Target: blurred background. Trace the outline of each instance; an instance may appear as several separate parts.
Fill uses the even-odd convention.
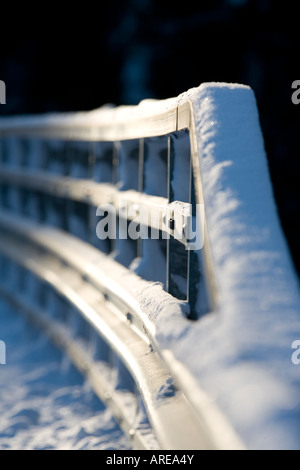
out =
[[[101,4],[97,10],[72,7],[80,19],[75,22],[72,18],[67,22],[56,13],[54,21],[48,3],[41,14],[47,21],[42,31],[33,39],[0,33],[0,79],[5,81],[7,88],[7,105],[0,105],[0,115],[39,113],[53,111],[91,110],[107,103],[118,104],[135,104],[145,98],[163,99],[175,96],[203,82],[212,81],[236,82],[251,85],[256,96],[274,190],[280,217],[298,273],[300,273],[300,251],[298,247],[300,236],[300,170],[298,133],[300,129],[300,106],[291,104],[292,82],[300,78],[297,74],[297,45],[298,18],[289,3],[266,0],[221,0],[173,2],[166,0],[112,0]]]

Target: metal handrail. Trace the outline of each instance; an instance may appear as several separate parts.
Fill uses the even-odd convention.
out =
[[[23,218],[18,208],[12,212],[3,209],[0,214],[0,225],[3,231],[1,236],[6,243],[5,256],[34,273],[52,286],[74,305],[122,360],[136,384],[143,399],[152,426],[162,448],[244,448],[230,425],[216,407],[194,382],[193,390],[199,390],[195,397],[191,392],[192,377],[183,365],[178,363],[170,351],[161,350],[156,338],[155,325],[144,312],[139,303],[139,299],[121,283],[122,272],[131,277],[134,285],[143,287],[147,282],[95,249],[87,238],[85,243],[62,231],[39,223],[34,217]],[[74,201],[92,207],[109,203],[119,210],[118,217],[124,216],[120,210],[122,200],[130,207],[143,205],[165,211],[166,219],[160,219],[151,227],[172,236],[174,235],[169,213],[175,219],[191,201],[176,201],[171,195],[171,185],[172,133],[188,132],[189,148],[191,166],[189,183],[195,193],[194,202],[203,206],[204,202],[198,156],[193,107],[190,101],[179,103],[175,100],[168,100],[162,112],[158,102],[131,108],[104,109],[96,112],[15,118],[0,118],[0,145],[4,142],[35,143],[41,151],[40,142],[55,142],[59,140],[76,145],[80,142],[87,142],[90,149],[100,141],[112,143],[114,159],[118,162],[120,143],[137,140],[139,187],[120,190],[116,185],[63,174],[54,174],[39,168],[36,161],[32,166],[18,162],[14,165],[9,162],[0,165],[0,186],[42,193],[49,197],[60,198],[65,201]],[[66,349],[78,367],[88,375],[104,401],[108,392],[110,405],[117,416],[122,414],[120,421],[125,432],[134,437],[133,446],[147,448],[142,435],[133,431],[133,423],[125,416],[126,412],[118,405],[110,384],[101,385],[92,360],[87,368],[81,364],[88,361],[76,341],[68,340],[49,318],[41,326]],[[165,137],[167,141],[168,177],[168,187],[165,197],[143,193],[144,156],[146,139]],[[217,304],[217,292],[204,217],[204,244],[197,262],[202,265],[203,294],[205,299],[203,311],[196,315],[214,311]],[[64,266],[80,277],[81,281],[101,297],[102,306],[90,305],[85,295],[76,293],[66,278],[62,279]],[[167,239],[167,260],[166,301],[172,302],[172,307],[186,312],[187,303],[175,296],[170,296],[170,278],[172,247],[172,237]],[[24,310],[37,322],[43,313],[40,308],[27,305],[24,298],[13,296],[5,286],[1,286],[1,293]],[[174,396],[158,406],[154,399],[170,374],[175,380]],[[127,347],[124,338],[133,336],[140,347],[148,349],[140,357],[136,350]],[[147,373],[142,362],[149,360],[149,344],[156,360],[147,367]],[[159,382],[151,383],[147,375],[150,369],[161,377]],[[162,285],[151,285],[151,295],[162,294]],[[188,286],[192,282],[191,259],[188,251]],[[59,262],[59,273],[51,267],[53,259]],[[30,247],[29,255],[21,249],[24,243]],[[110,315],[120,323],[115,333],[116,322],[110,319]],[[180,412],[183,419],[178,421],[176,414]],[[181,241],[186,246],[187,240],[183,237]],[[31,258],[33,252],[36,259]]]
[[[0,139],[10,138],[62,140],[69,142],[87,141],[91,143],[100,141],[107,142],[135,139],[139,139],[140,154],[142,153],[144,139],[168,134],[185,130],[189,131],[190,152],[196,203],[203,206],[204,202],[198,156],[197,142],[192,104],[189,100],[179,105],[173,100],[169,100],[166,111],[160,112],[155,111],[156,103],[153,103],[153,113],[143,111],[143,106],[102,110],[98,113],[94,112],[37,116],[24,118],[1,118],[0,123]],[[164,209],[166,214],[172,214],[173,220],[180,219],[176,215],[177,210],[180,214],[184,209],[184,204],[172,206],[169,198],[155,200],[155,196],[139,194],[135,191],[116,191],[115,185],[110,187],[87,180],[79,180],[61,175],[54,177],[47,172],[32,168],[28,168],[28,174],[22,167],[19,172],[17,167],[0,166],[0,175],[4,180],[26,188],[36,189],[56,196],[84,202],[97,206],[101,204],[112,203],[118,210],[120,206],[120,197],[123,203],[128,203],[128,213],[134,205],[137,211],[140,204],[146,207]],[[217,303],[217,292],[204,216],[202,220],[204,236],[204,244],[201,253],[201,261],[204,265],[203,272],[204,289],[206,293],[207,303],[202,313],[215,310]],[[173,235],[168,215],[154,228]],[[180,241],[186,242],[183,227],[179,227]]]

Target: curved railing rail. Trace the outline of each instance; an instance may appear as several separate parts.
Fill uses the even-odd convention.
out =
[[[205,222],[205,211],[200,174],[193,108],[190,101],[145,102],[136,107],[106,108],[94,112],[0,119],[0,211],[1,294],[43,328],[68,354],[80,370],[87,375],[101,399],[110,406],[121,427],[131,437],[134,448],[196,449],[225,448],[244,448],[233,430],[217,408],[200,389],[192,376],[170,351],[162,350],[156,337],[155,322],[151,315],[151,302],[155,299],[169,304],[192,321],[213,312],[217,303],[217,294]]]

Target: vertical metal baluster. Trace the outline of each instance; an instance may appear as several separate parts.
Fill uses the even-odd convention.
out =
[[[144,173],[145,167],[145,142],[143,138],[139,140],[139,175],[138,188],[139,192],[143,192],[144,190],[145,177]],[[137,257],[142,257],[142,240],[140,237],[137,241]]]
[[[112,171],[113,184],[115,185],[118,183],[119,179],[119,174],[120,154],[120,142],[114,142],[113,145],[113,149],[112,162],[113,166]],[[117,249],[117,245],[116,240],[110,240],[111,246],[111,252],[113,252]],[[118,233],[118,225],[119,221],[118,220],[117,227],[117,235]]]
[[[95,208],[92,203],[89,203],[88,208],[89,213],[88,214],[88,243],[93,244],[94,242],[94,237],[93,230],[96,230],[95,223]],[[88,159],[88,178],[91,182],[93,180],[93,176],[95,161],[95,142],[94,142],[90,140],[89,142]]]
[[[113,162],[113,183],[115,186],[118,182],[119,178],[119,159],[120,143],[118,142],[114,142],[113,145],[113,156],[112,154]]]
[[[91,181],[97,181],[96,175],[97,161],[97,148],[100,142],[92,141],[90,142],[89,161],[89,173]],[[90,205],[89,213],[90,235],[90,243],[94,246],[98,247],[98,241],[96,232],[97,220],[96,214],[97,206],[93,204]]]
[[[139,192],[143,192],[144,188],[144,161],[145,157],[144,152],[145,147],[144,146],[144,139],[140,139],[139,142],[139,179],[138,188]]]
[[[89,142],[88,159],[88,178],[89,180],[93,180],[93,176],[95,163],[95,142],[90,140]]]
[[[187,280],[187,300],[189,304],[190,306],[191,304],[190,302],[191,298],[190,286],[191,282],[191,271],[190,273],[191,267],[191,250],[188,250],[188,261]],[[189,182],[189,204],[192,204],[192,193],[193,187],[192,183],[193,175],[192,163],[191,152],[190,155],[190,163]]]
[[[169,205],[172,201],[171,190],[171,173],[173,169],[174,162],[170,160],[174,158],[174,154],[171,155],[171,136],[168,136],[167,145],[167,163],[168,167],[167,172],[168,179],[167,184],[168,184],[167,193],[168,201]],[[168,234],[167,240],[166,261],[166,290],[169,294],[170,290],[170,264],[171,238]],[[168,217],[170,216],[167,214],[165,214],[165,223],[168,224],[169,222]]]
[[[69,134],[64,142],[64,148],[63,152],[65,160],[64,171],[64,175],[68,177],[72,174],[72,158],[74,154],[73,150],[74,148],[74,144],[76,145],[75,141],[72,140]],[[72,225],[71,216],[72,218],[72,212],[75,212],[75,202],[67,197],[62,203],[62,211],[65,207],[65,220],[63,224],[63,229],[70,233]]]
[[[194,265],[197,261],[196,257],[197,257],[196,253],[192,250],[188,250],[188,259],[187,282],[187,300],[190,306],[190,310],[189,319],[193,320],[197,320],[197,314],[195,310],[195,306],[197,298],[197,288],[196,288],[199,275],[199,271],[195,267]],[[195,195],[194,180],[192,162],[192,156],[190,152],[190,163],[189,188],[190,192],[189,197],[189,204],[192,205],[191,217],[196,217],[196,206]]]

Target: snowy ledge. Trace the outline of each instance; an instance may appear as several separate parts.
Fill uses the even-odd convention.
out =
[[[192,101],[194,111],[198,152],[205,205],[207,229],[218,293],[218,306],[216,312],[203,318],[196,324],[189,324],[177,318],[172,318],[172,312],[161,312],[157,319],[157,333],[161,346],[172,349],[177,358],[184,363],[197,378],[202,387],[216,400],[249,448],[270,449],[299,448],[300,397],[299,393],[300,368],[291,362],[293,340],[300,339],[300,301],[298,281],[281,227],[273,194],[254,92],[247,86],[216,83],[207,83],[178,97],[179,103],[186,99]]]

